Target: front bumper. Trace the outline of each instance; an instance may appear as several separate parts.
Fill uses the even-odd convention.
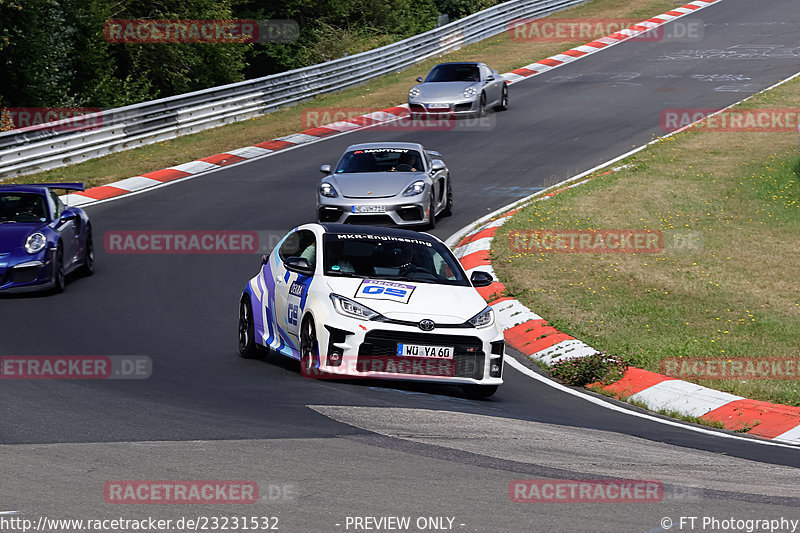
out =
[[[463,116],[475,114],[479,111],[479,100],[475,99],[471,100],[467,99],[452,101],[425,101],[417,99],[412,99],[408,101],[410,115],[423,115],[427,116],[446,115]],[[431,107],[432,106],[443,105],[447,105],[447,108]]]
[[[333,223],[354,224],[378,226],[416,226],[429,222],[429,210],[428,195],[424,193],[413,197],[404,197],[400,200],[396,197],[386,198],[351,198],[343,197],[335,198],[319,197],[317,205],[317,216],[319,221],[325,223]],[[385,211],[368,213],[354,212],[354,209],[365,209],[374,206],[381,206]]]
[[[0,293],[14,293],[40,291],[50,289],[55,285],[55,281],[52,257],[52,251],[48,250],[38,254],[21,257],[8,254],[4,257],[0,254]]]
[[[410,381],[431,381],[467,385],[501,385],[504,355],[504,336],[496,325],[485,328],[471,328],[439,326],[434,331],[424,332],[416,326],[402,324],[392,321],[359,321],[338,316],[333,320],[327,319],[324,323],[317,322],[319,355],[313,368],[305,369],[306,376],[321,379],[386,379]],[[453,348],[453,359],[426,357],[397,356],[398,347],[400,343]]]

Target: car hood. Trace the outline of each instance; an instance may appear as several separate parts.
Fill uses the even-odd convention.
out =
[[[392,197],[400,194],[414,181],[425,178],[425,172],[372,172],[370,173],[346,173],[336,174],[324,180],[332,184],[341,195],[351,198],[383,198]]]
[[[45,226],[45,224],[37,223],[4,223],[0,225],[0,253],[9,252],[24,245],[28,236]]]
[[[423,319],[430,319],[439,324],[461,324],[472,318],[486,307],[486,302],[472,286],[456,286],[388,280],[339,277],[326,277],[327,284],[332,292],[354,300],[364,305],[390,319],[417,322]],[[404,291],[411,291],[403,297],[388,296],[380,293],[367,296],[362,293],[365,286],[371,286],[398,289],[394,294]]]
[[[425,98],[463,97],[464,90],[473,85],[477,86],[481,84],[477,82],[431,82],[421,84],[416,87],[420,90],[420,97]]]

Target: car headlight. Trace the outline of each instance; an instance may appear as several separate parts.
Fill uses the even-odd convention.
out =
[[[419,96],[420,96],[421,92],[420,89],[416,88],[412,88],[409,92],[408,94],[409,98],[415,98]]]
[[[328,183],[321,183],[319,190],[320,195],[331,198],[334,198],[338,197],[338,194],[332,185]]]
[[[467,88],[466,88],[463,93],[464,96],[469,98],[474,96],[477,94],[477,90],[475,86],[471,86]]]
[[[371,320],[380,316],[380,314],[367,307],[345,297],[335,294],[329,294],[334,307],[337,312],[343,315],[353,318],[365,320]]]
[[[493,309],[489,306],[488,306],[476,315],[467,321],[468,323],[477,328],[482,328],[490,326],[494,323],[494,314]]]
[[[30,235],[27,239],[25,244],[25,248],[28,253],[33,254],[37,253],[43,250],[47,243],[47,238],[41,233],[37,232]]]
[[[413,196],[418,195],[424,192],[425,182],[421,180],[418,180],[409,185],[403,193],[403,196]]]

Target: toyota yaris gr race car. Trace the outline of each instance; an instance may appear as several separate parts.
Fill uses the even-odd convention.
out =
[[[436,65],[430,72],[425,79],[417,78],[419,84],[410,89],[408,96],[409,109],[412,116],[439,114],[484,116],[487,108],[492,107],[498,110],[507,110],[509,101],[506,79],[496,71],[482,63],[470,62],[455,62]]]
[[[261,347],[267,347],[283,355],[299,360],[303,375],[320,378],[374,378],[444,382],[461,385],[470,397],[489,397],[502,382],[504,338],[493,312],[474,287],[490,285],[493,276],[476,270],[469,278],[445,244],[429,234],[396,229],[308,223],[287,234],[269,256],[263,256],[261,271],[248,282],[240,298],[238,338],[240,355],[252,358]]]
[[[78,268],[86,275],[90,275],[94,268],[94,255],[91,224],[88,215],[81,208],[65,206],[53,189],[84,190],[84,185],[79,183],[58,183],[54,184],[10,185],[0,186],[0,293],[36,291],[52,289],[56,292],[64,291],[65,276]]]
[[[451,177],[439,153],[426,150],[418,143],[363,143],[348,147],[334,169],[324,164],[319,168],[325,176],[320,183],[317,194],[317,218],[319,222],[378,225],[413,226],[425,225],[430,229],[434,228],[437,215],[450,216],[453,209],[453,199]]]

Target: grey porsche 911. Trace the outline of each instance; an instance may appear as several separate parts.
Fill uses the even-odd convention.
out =
[[[324,175],[317,192],[317,217],[319,222],[400,226],[426,226],[428,230],[434,228],[437,215],[451,215],[453,207],[452,187],[449,171],[438,152],[426,150],[418,143],[388,142],[358,144],[348,147],[336,166],[323,165],[319,168]]]
[[[471,62],[455,62],[436,65],[430,72],[425,79],[417,78],[418,84],[409,91],[408,98],[409,109],[412,116],[422,116],[445,113],[455,115],[484,116],[487,108],[491,107],[497,110],[504,110],[508,108],[508,89],[506,79],[483,63]]]

